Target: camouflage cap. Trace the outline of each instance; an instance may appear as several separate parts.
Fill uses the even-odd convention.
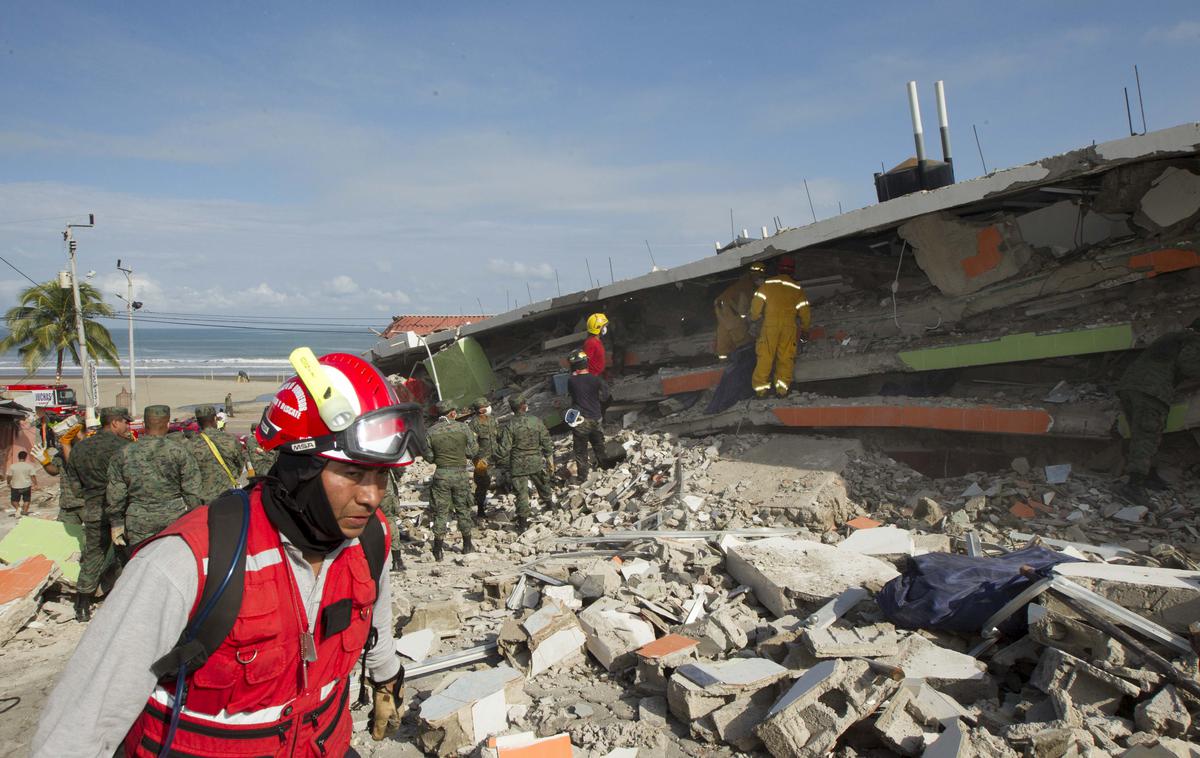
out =
[[[472,405],[475,410],[478,411],[488,407],[490,405],[489,401],[485,398],[482,397],[475,400]]]
[[[444,400],[438,401],[435,407],[438,414],[443,416],[448,414],[453,411],[457,411],[457,405],[452,401],[448,400]]]
[[[171,410],[168,405],[159,404],[151,405],[145,406],[143,414],[143,419],[148,420],[151,418],[170,418]]]
[[[217,412],[214,406],[209,404],[196,406],[195,412],[195,416],[197,419],[204,418],[214,418]]]
[[[133,419],[127,408],[120,406],[108,406],[100,409],[99,414],[99,419],[101,424],[106,424],[117,419],[123,419],[127,421],[132,421]]]
[[[518,394],[517,395],[513,395],[508,398],[508,404],[511,411],[516,412],[524,405],[527,404],[525,398]]]

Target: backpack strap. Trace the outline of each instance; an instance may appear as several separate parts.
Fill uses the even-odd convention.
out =
[[[229,490],[208,506],[209,556],[206,576],[201,578],[203,588],[195,616],[190,619],[174,648],[152,665],[151,670],[160,682],[178,676],[181,670],[187,673],[197,670],[228,636],[240,611],[243,597],[247,539],[250,516],[249,494],[244,490]]]
[[[360,538],[360,544],[367,560],[372,579],[376,586],[376,598],[379,598],[379,580],[386,558],[386,536],[384,528],[378,517],[371,517]]]

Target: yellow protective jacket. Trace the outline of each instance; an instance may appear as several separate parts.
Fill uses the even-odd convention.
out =
[[[804,289],[789,276],[785,274],[778,274],[766,280],[755,293],[750,311],[750,318],[756,321],[763,318],[765,327],[778,326],[787,323],[794,323],[795,318],[800,317],[802,329],[808,330],[811,323],[811,314],[809,302]]]

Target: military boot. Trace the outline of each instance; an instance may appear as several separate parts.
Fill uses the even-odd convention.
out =
[[[1156,468],[1151,468],[1150,472],[1145,476],[1142,482],[1143,486],[1148,489],[1158,491],[1165,491],[1170,489],[1170,485],[1159,475]]]
[[[486,506],[485,502],[480,502],[477,506],[477,514],[478,518],[482,519],[486,517]]]
[[[518,533],[523,533],[529,529],[530,525],[529,519],[525,516],[517,515],[515,522],[515,526]]]
[[[91,615],[91,608],[92,598],[81,593],[76,595],[74,606],[76,622],[86,622],[90,621]]]
[[[1116,489],[1117,494],[1133,504],[1147,506],[1149,503],[1149,497],[1145,487],[1145,475],[1134,473],[1129,474],[1127,483],[1120,486]]]
[[[473,552],[472,536],[469,534],[463,534],[463,541],[462,552],[464,555]]]
[[[391,551],[391,569],[394,571],[400,571],[405,569],[402,551],[396,549]]]
[[[444,538],[440,535],[434,537],[432,552],[433,556],[437,562],[442,562],[444,559]]]

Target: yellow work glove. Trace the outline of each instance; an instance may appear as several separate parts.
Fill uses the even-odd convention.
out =
[[[110,533],[112,541],[115,545],[123,547],[127,544],[125,537],[125,530],[124,526],[118,525],[113,525],[110,530]]]
[[[373,740],[380,741],[400,727],[400,717],[399,706],[403,696],[403,686],[401,678],[397,677],[390,681],[382,683],[373,683],[374,693],[370,732]]]

